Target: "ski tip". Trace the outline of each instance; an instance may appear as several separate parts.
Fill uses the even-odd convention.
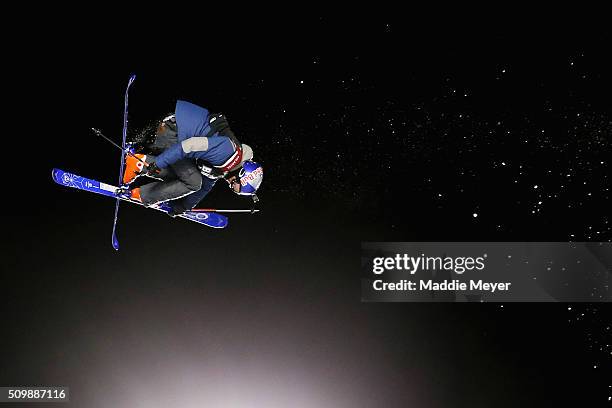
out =
[[[135,80],[136,76],[137,75],[133,73],[130,75],[129,82],[130,83],[131,83]]]
[[[119,243],[117,238],[114,234],[112,237],[112,244],[113,248],[117,251],[119,250]]]
[[[62,171],[56,168],[53,168],[51,174],[52,172],[52,178],[56,183],[60,183],[59,175],[61,172]]]

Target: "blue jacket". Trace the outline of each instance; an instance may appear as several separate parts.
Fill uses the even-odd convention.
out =
[[[175,116],[178,129],[178,142],[166,150],[156,158],[156,165],[162,169],[182,159],[200,159],[214,166],[222,165],[233,155],[236,150],[235,146],[228,137],[220,136],[217,132],[209,137],[202,137],[210,131],[209,120],[209,110],[182,100],[177,100],[175,111]]]

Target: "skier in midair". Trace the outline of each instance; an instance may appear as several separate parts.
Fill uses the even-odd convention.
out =
[[[253,152],[250,146],[240,143],[230,128],[226,117],[222,114],[211,114],[207,109],[179,99],[176,104],[175,113],[164,118],[158,127],[153,141],[141,142],[135,146],[137,150],[147,154],[135,154],[140,160],[127,156],[123,183],[129,185],[137,176],[146,175],[158,180],[123,192],[132,199],[140,201],[147,206],[169,201],[172,208],[170,215],[175,216],[193,208],[205,197],[219,179],[225,179],[234,193],[242,195],[251,195],[256,202],[255,192],[261,183],[263,171],[260,165],[252,161]]]

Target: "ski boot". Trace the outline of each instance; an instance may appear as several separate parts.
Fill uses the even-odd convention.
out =
[[[142,202],[141,200],[140,193],[140,188],[136,188],[132,189],[129,188],[129,185],[124,185],[116,189],[115,194],[119,197],[128,199],[133,201]]]
[[[136,154],[132,155],[126,155],[125,164],[125,168],[123,176],[123,184],[126,185],[131,183],[137,178],[143,174],[144,164],[146,162],[147,156],[143,154]]]

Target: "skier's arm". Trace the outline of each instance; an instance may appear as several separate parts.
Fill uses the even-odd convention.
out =
[[[173,164],[182,159],[189,158],[195,158],[201,156],[202,152],[207,151],[209,146],[207,137],[192,137],[175,144],[166,150],[156,158],[156,165],[160,168],[165,168],[170,165]]]

